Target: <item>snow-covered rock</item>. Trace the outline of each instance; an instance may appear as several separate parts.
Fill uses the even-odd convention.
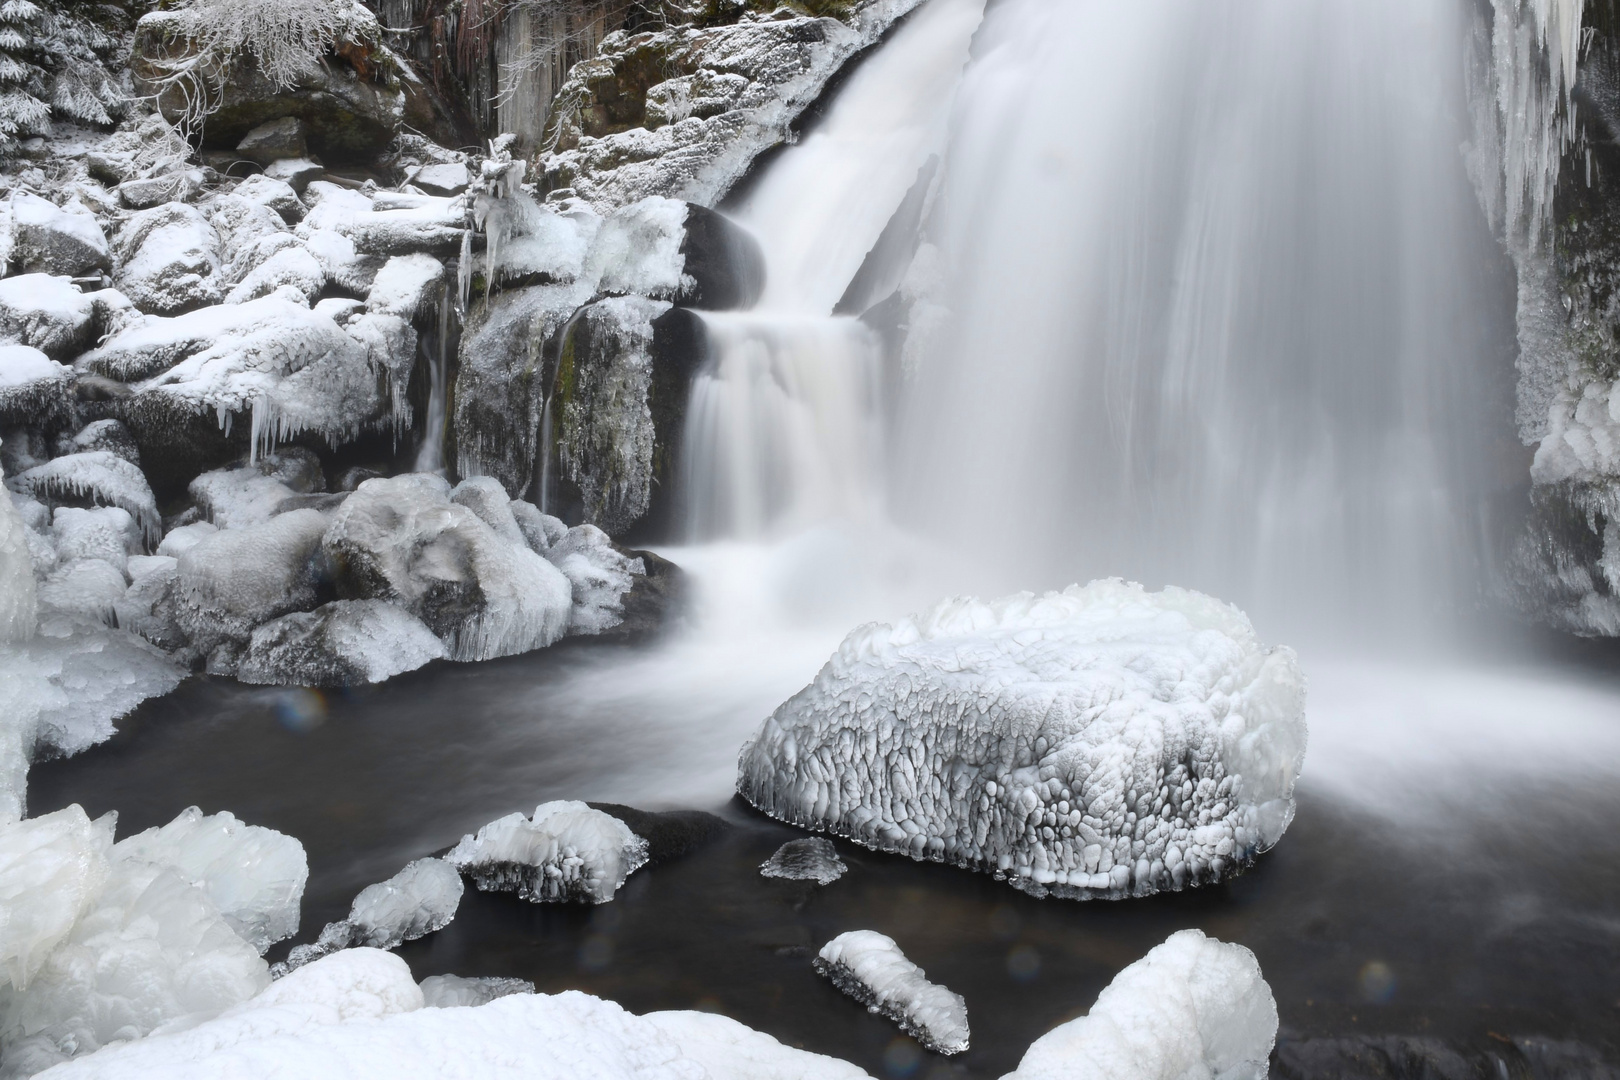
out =
[[[269,460],[261,460],[258,465],[214,470],[198,475],[188,487],[188,493],[207,522],[224,529],[251,527],[269,521],[288,500],[300,493],[286,483],[277,471],[264,468]]]
[[[162,524],[152,491],[139,467],[125,457],[111,450],[89,450],[60,456],[19,474],[6,482],[11,489],[51,500],[88,500],[97,504],[119,507],[129,514],[147,541],[156,541]]]
[[[186,880],[203,888],[228,925],[245,941],[262,953],[273,944],[298,932],[301,898],[309,874],[304,849],[297,839],[264,827],[247,825],[227,812],[205,816],[199,808],[190,806],[165,826],[151,828],[117,843],[117,853],[172,869]]]
[[[1007,1080],[1183,1080],[1192,1077],[1262,1080],[1269,1074],[1269,1060],[1278,1029],[1277,1005],[1252,953],[1242,946],[1220,942],[1192,929],[1180,931],[1119,973],[1100,995],[1087,1015],[1063,1024],[1034,1042]]]
[[[467,218],[466,203],[460,198],[421,197],[410,207],[380,210],[367,195],[322,181],[310,184],[303,201],[314,204],[297,230],[300,236],[311,237],[316,231],[330,231],[349,240],[359,255],[386,257],[420,253],[450,258],[460,251]]]
[[[0,340],[34,347],[57,361],[69,361],[92,344],[96,322],[96,310],[90,296],[77,289],[67,277],[42,274],[26,274],[0,280]]]
[[[525,652],[551,644],[565,633],[572,605],[572,588],[562,573],[526,546],[499,535],[467,507],[451,502],[448,483],[428,473],[365,481],[335,512],[323,546],[336,575],[340,596],[352,599],[376,599],[396,603],[420,619],[445,643],[453,660],[477,660]]]
[[[988,871],[1035,895],[1122,897],[1216,881],[1240,870],[1278,841],[1293,816],[1293,789],[1305,748],[1304,679],[1292,649],[1263,647],[1243,613],[1204,595],[1173,587],[1154,594],[1114,578],[1038,597],[1024,592],[990,603],[957,598],[897,624],[869,624],[852,632],[807,688],[778,708],[740,753],[738,791],[756,807],[790,823],[845,836],[872,848]]]
[[[437,315],[447,284],[445,268],[438,260],[429,255],[418,253],[391,257],[377,273],[366,299],[367,310],[399,316],[408,321]]]
[[[544,555],[568,534],[568,526],[558,518],[544,513],[531,503],[520,499],[512,499],[509,504],[509,509],[525,540],[536,553]]]
[[[465,164],[456,161],[424,165],[413,170],[408,177],[410,183],[432,195],[443,196],[452,196],[464,191],[471,182],[471,176]]]
[[[645,576],[646,568],[643,559],[627,557],[616,548],[607,534],[595,526],[587,524],[571,528],[545,552],[546,558],[565,574],[571,584],[573,604],[570,619],[570,633],[586,635],[600,635],[624,622],[624,598],[633,587],[635,576]]]
[[[822,837],[812,837],[786,842],[759,867],[761,875],[770,878],[813,881],[820,885],[828,885],[848,871],[832,842]]]
[[[234,195],[262,205],[274,211],[290,226],[303,219],[306,209],[291,185],[282,180],[260,173],[245,178],[233,191]]]
[[[220,236],[199,210],[189,204],[166,203],[133,215],[117,233],[118,264],[115,279],[121,291],[142,311],[160,315],[172,315],[220,302]]]
[[[88,509],[73,507],[56,507],[51,518],[58,558],[64,562],[82,559],[104,560],[124,575],[129,554],[139,554],[141,547],[141,534],[130,513],[118,507],[99,507]]]
[[[447,656],[445,646],[422,621],[395,604],[374,600],[341,600],[330,602],[310,612],[294,612],[266,622],[254,630],[236,670],[236,677],[246,683],[327,687],[380,682]]]
[[[0,345],[0,426],[24,425],[43,426],[65,417],[69,410],[69,393],[71,370],[52,360],[42,350],[26,345]]]
[[[13,190],[8,206],[12,239],[11,259],[23,273],[39,273],[76,277],[111,268],[111,254],[105,234],[93,213],[75,201],[63,209],[28,191],[18,188]]]
[[[72,436],[69,453],[79,453],[105,450],[135,465],[140,466],[139,448],[133,437],[121,422],[111,418],[93,421]]]
[[[272,970],[278,978],[335,951],[356,947],[391,949],[441,929],[454,920],[464,889],[460,874],[453,865],[436,857],[416,860],[386,881],[366,887],[354,899],[347,919],[326,925],[314,944],[293,947],[286,962]]]
[[[906,958],[892,938],[867,929],[845,932],[825,944],[813,963],[817,972],[829,978],[837,988],[864,1004],[869,1011],[889,1018],[929,1049],[947,1055],[967,1050],[970,1036],[965,1000],[960,995],[928,981],[924,971]]]
[[[218,526],[205,520],[184,525],[177,526],[166,534],[157,549],[157,554],[177,558],[190,548],[206,537],[218,531]]]
[[[304,246],[294,243],[283,246],[255,265],[226,293],[225,302],[232,304],[238,304],[272,294],[285,287],[293,289],[308,303],[313,303],[319,296],[327,281],[326,270],[320,261]]]
[[[648,861],[648,844],[616,818],[576,801],[554,801],[538,806],[531,818],[517,812],[483,826],[475,836],[467,835],[444,857],[484,891],[517,891],[522,898],[535,902],[571,901],[600,904],[610,901],[629,875]]]
[[[121,567],[99,558],[62,559],[38,586],[37,593],[42,615],[48,613],[101,622],[111,625],[115,623],[117,605],[127,592],[127,582]]]
[[[451,492],[449,501],[468,508],[505,541],[518,545],[528,545],[528,540],[518,524],[511,506],[512,501],[499,481],[492,477],[470,477],[460,482]]]

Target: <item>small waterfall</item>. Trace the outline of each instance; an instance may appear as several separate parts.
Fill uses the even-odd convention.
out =
[[[429,362],[429,397],[422,441],[415,464],[415,471],[441,473],[445,470],[444,443],[448,417],[448,387],[447,383],[451,327],[452,320],[455,316],[450,290],[446,288],[442,294]]]

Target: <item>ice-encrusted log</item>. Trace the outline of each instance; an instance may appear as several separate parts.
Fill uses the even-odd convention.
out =
[[[866,1006],[870,1012],[888,1017],[929,1049],[948,1056],[968,1049],[970,1034],[965,1001],[961,996],[927,980],[925,972],[905,957],[894,939],[868,929],[845,932],[825,944],[812,964],[817,972],[829,978],[838,989]]]
[[[1178,587],[1153,593],[1113,578],[1038,597],[1024,592],[990,603],[957,598],[895,625],[873,624],[852,631],[810,686],[778,708],[741,752],[737,789],[754,807],[792,824],[845,836],[868,847],[990,872],[1031,894],[1083,898],[1140,895],[1222,880],[1277,842],[1293,816],[1293,790],[1305,748],[1304,679],[1292,649],[1263,647],[1240,610]]]
[[[620,820],[581,802],[560,800],[539,805],[531,818],[516,812],[485,825],[475,835],[467,835],[444,857],[484,891],[516,891],[522,898],[535,902],[578,902],[598,904],[610,901],[629,875],[648,861],[648,844]]]
[[[1086,1016],[1067,1022],[1035,1041],[1007,1080],[1184,1080],[1189,1077],[1218,1077],[1233,1080],[1265,1080],[1279,1022],[1275,1001],[1252,952],[1239,945],[1223,943],[1192,929],[1179,931],[1118,974],[1099,996]]]

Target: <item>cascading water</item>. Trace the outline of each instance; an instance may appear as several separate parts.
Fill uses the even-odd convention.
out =
[[[440,300],[440,310],[428,357],[429,393],[423,436],[415,464],[415,472],[443,473],[445,467],[444,452],[444,441],[448,418],[448,368],[451,321],[455,316],[448,288]]]

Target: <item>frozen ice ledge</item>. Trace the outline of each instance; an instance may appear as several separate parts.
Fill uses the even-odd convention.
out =
[[[897,624],[869,624],[850,633],[810,685],[778,708],[740,753],[737,791],[760,811],[797,826],[843,836],[870,848],[990,872],[1032,895],[1078,898],[1139,896],[1224,880],[1277,842],[1294,815],[1293,791],[1306,747],[1305,679],[1291,648],[1264,646],[1241,610],[1196,592],[1172,587],[1156,593],[1114,578],[1040,596],[1022,592],[990,603],[959,597]]]

